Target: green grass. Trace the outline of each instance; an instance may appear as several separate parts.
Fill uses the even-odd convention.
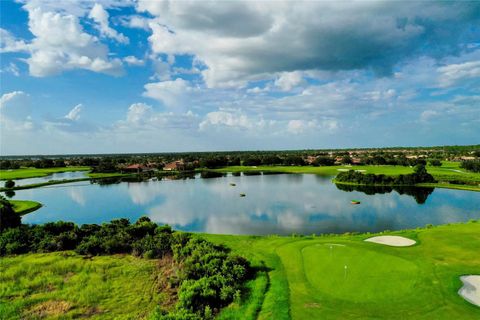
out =
[[[163,299],[162,293],[157,290],[154,279],[157,274],[156,260],[137,259],[131,256],[104,256],[87,259],[72,253],[31,254],[12,257],[0,258],[0,319],[38,319],[41,310],[48,310],[47,319],[72,319],[86,316],[90,319],[141,319],[148,315]]]
[[[262,303],[259,319],[455,319],[479,319],[480,308],[463,300],[456,292],[462,286],[459,276],[466,274],[480,274],[480,221],[463,224],[448,225],[431,228],[388,233],[405,236],[417,240],[417,246],[397,248],[362,241],[371,235],[354,235],[306,237],[268,237],[205,235],[209,240],[224,244],[258,264],[262,260],[269,269],[270,286],[262,300],[244,302],[253,305]],[[222,313],[236,314],[235,307],[231,306]],[[255,280],[261,285],[265,280],[261,276]],[[242,318],[242,308],[239,313],[231,318]],[[250,316],[243,319],[256,319]]]
[[[366,165],[342,166],[322,166],[318,167],[308,166],[232,166],[213,170],[219,172],[237,172],[260,171],[275,172],[292,173],[315,174],[327,176],[335,176],[342,170],[360,170],[365,173],[378,174],[383,174],[391,176],[396,176],[402,174],[408,174],[413,173],[413,168],[409,167],[384,165],[380,166]],[[480,190],[480,173],[469,172],[459,167],[460,162],[454,162],[444,161],[441,167],[427,166],[427,170],[439,183],[431,186],[435,186],[445,188],[478,191]],[[451,184],[450,181],[459,181],[465,184]]]
[[[480,274],[480,220],[462,224],[453,224],[429,228],[385,233],[404,236],[416,240],[417,244],[411,247],[398,248],[362,241],[373,235],[367,234],[353,235],[295,236],[290,237],[262,236],[200,235],[211,241],[224,244],[249,259],[259,271],[255,279],[250,280],[241,300],[233,303],[220,312],[218,319],[441,319],[479,319],[480,309],[462,299],[457,292],[462,285],[459,276],[467,274]],[[156,306],[166,301],[166,296],[154,285],[159,273],[156,260],[137,259],[131,256],[106,256],[87,259],[70,252],[44,254],[32,254],[0,258],[0,314],[6,319],[34,318],[34,314],[43,308],[52,312],[46,319],[72,319],[89,313],[92,319],[140,319],[148,315]]]
[[[42,207],[42,204],[38,202],[34,201],[26,200],[9,200],[9,201],[12,205],[15,212],[21,215],[26,215],[24,214],[30,213]]]
[[[91,168],[87,166],[69,166],[71,167],[47,168],[23,168],[12,170],[0,170],[0,180],[10,180],[21,179],[39,177],[43,177],[55,173],[74,171],[89,171]]]

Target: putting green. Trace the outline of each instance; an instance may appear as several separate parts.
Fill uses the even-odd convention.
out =
[[[381,302],[385,300],[391,300],[404,299],[414,291],[418,272],[417,266],[413,263],[398,257],[361,248],[356,248],[350,245],[338,246],[328,244],[322,245],[317,244],[302,248],[303,264],[309,267],[304,270],[307,280],[313,288],[333,297],[354,302]],[[391,282],[396,283],[393,287]]]

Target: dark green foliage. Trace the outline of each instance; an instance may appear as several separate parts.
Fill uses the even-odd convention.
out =
[[[438,167],[442,165],[442,162],[440,160],[436,159],[433,159],[429,161],[431,166],[436,166]]]
[[[351,170],[344,172],[339,173],[336,177],[335,180],[339,182],[347,182],[356,184],[367,185],[409,185],[411,186],[420,183],[435,183],[436,181],[426,170],[424,165],[420,164],[414,167],[414,173],[410,174],[394,176],[387,176],[382,174],[378,175],[372,174],[365,174]]]
[[[460,166],[460,167],[465,169],[469,171],[476,172],[480,172],[480,160],[473,160],[471,161],[463,161]]]
[[[217,310],[231,303],[239,293],[241,289],[241,285],[250,275],[250,267],[248,261],[241,257],[232,255],[227,248],[209,242],[198,238],[192,238],[184,245],[177,245],[173,247],[174,255],[175,259],[180,262],[183,266],[180,276],[184,280],[181,285],[178,294],[179,302],[178,300],[177,309],[182,310],[186,310],[199,315],[204,319],[209,319],[212,315],[212,310]]]
[[[98,255],[124,253],[129,253],[146,258],[162,258],[166,256],[173,257],[175,263],[178,267],[178,271],[169,280],[171,285],[178,286],[178,302],[173,312],[164,312],[159,309],[152,315],[151,319],[183,319],[188,320],[213,319],[214,315],[223,307],[227,305],[240,295],[245,280],[251,276],[251,269],[248,261],[241,257],[233,255],[226,247],[220,246],[186,233],[174,232],[170,226],[159,226],[146,217],[142,217],[132,225],[127,219],[119,219],[100,225],[89,224],[79,227],[72,223],[62,221],[40,225],[23,225],[9,228],[0,233],[0,255],[20,254],[30,252],[46,252],[72,250],[84,255]],[[6,202],[7,208],[10,203]]]
[[[202,171],[201,174],[201,178],[205,179],[212,178],[217,178],[222,177],[226,174],[222,173],[213,171]]]
[[[315,159],[312,164],[315,166],[333,166],[335,163],[335,159],[328,157],[324,156],[320,156]]]
[[[21,219],[20,215],[15,212],[11,204],[7,199],[0,195],[0,232],[8,228],[13,228],[19,226],[21,223]]]
[[[15,182],[12,180],[9,180],[5,181],[5,185],[4,183],[5,188],[8,188],[9,189],[14,187],[15,186]]]

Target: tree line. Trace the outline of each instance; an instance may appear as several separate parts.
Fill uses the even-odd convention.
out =
[[[344,182],[362,185],[403,185],[412,186],[419,183],[434,183],[437,181],[426,170],[424,165],[420,164],[414,167],[414,172],[411,174],[401,174],[397,176],[389,176],[382,174],[378,175],[372,174],[365,174],[352,170],[341,172],[336,176],[335,181],[338,182]]]
[[[465,169],[469,171],[476,172],[476,173],[480,172],[480,160],[474,160],[470,161],[463,161],[460,166],[460,167]]]

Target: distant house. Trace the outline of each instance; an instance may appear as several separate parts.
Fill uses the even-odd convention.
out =
[[[317,159],[317,156],[307,156],[307,158],[305,160],[306,163],[311,164]]]
[[[168,171],[176,171],[185,170],[186,167],[184,162],[182,161],[174,161],[164,165],[163,170]]]
[[[151,168],[140,164],[133,164],[123,168],[122,171],[125,172],[139,173],[148,171],[152,170]]]
[[[351,161],[352,159],[352,164],[356,164],[358,165],[362,163],[361,159],[359,158],[352,158]]]

